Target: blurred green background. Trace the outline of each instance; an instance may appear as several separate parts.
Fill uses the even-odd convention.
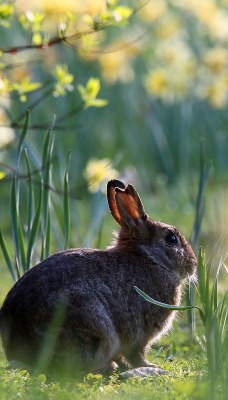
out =
[[[227,114],[228,96],[228,2],[212,0],[190,1],[181,0],[121,1],[68,0],[51,2],[47,1],[17,1],[11,15],[6,16],[6,11],[0,6],[1,24],[0,28],[1,68],[0,91],[0,167],[1,227],[13,259],[9,202],[9,196],[12,179],[16,166],[16,151],[25,116],[26,109],[30,109],[30,123],[25,142],[33,170],[42,169],[42,148],[48,130],[52,125],[55,139],[53,151],[51,185],[52,189],[51,200],[56,221],[52,221],[52,235],[51,253],[63,247],[63,235],[60,228],[62,208],[62,183],[70,150],[69,182],[71,219],[70,246],[104,246],[110,243],[112,229],[117,229],[107,212],[104,190],[107,180],[115,176],[135,185],[151,217],[178,226],[187,237],[191,237],[196,211],[196,201],[203,155],[204,168],[211,164],[204,200],[203,223],[199,242],[206,250],[209,258],[218,258],[226,255],[228,216],[227,206],[228,148],[228,118]],[[95,78],[97,86],[97,97],[108,101],[108,105],[82,106],[82,93],[90,78]],[[25,158],[22,154],[19,168],[21,197],[20,210],[22,221],[27,211],[26,195],[27,181]],[[67,40],[51,47],[19,50],[19,46],[42,45],[68,26]],[[103,23],[111,14],[112,26],[90,34],[80,34]],[[6,270],[1,256],[1,271]],[[33,178],[35,186],[37,174]],[[125,21],[124,15],[130,16]]]

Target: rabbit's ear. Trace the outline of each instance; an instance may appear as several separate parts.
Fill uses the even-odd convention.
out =
[[[126,225],[130,228],[134,228],[138,226],[140,222],[144,222],[147,218],[147,214],[146,214],[141,200],[138,194],[132,185],[128,183],[128,186],[124,189],[117,187],[115,188],[116,193],[115,197],[116,201],[116,205],[120,219],[120,225]]]
[[[117,207],[116,200],[115,195],[116,197],[116,188],[120,188],[121,190],[125,190],[125,188],[126,188],[124,183],[118,180],[110,180],[107,185],[107,198],[109,206],[110,211],[112,215],[117,222],[117,223],[121,225],[122,218],[121,217]]]

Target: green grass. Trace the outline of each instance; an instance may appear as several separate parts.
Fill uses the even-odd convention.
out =
[[[189,335],[184,326],[175,323],[175,330],[169,335],[156,344],[150,354],[149,359],[158,364],[169,371],[168,376],[152,377],[144,379],[130,379],[126,381],[121,381],[117,374],[107,377],[89,374],[82,383],[73,380],[64,383],[54,382],[48,382],[45,376],[41,374],[35,377],[31,377],[26,371],[20,370],[5,371],[5,360],[1,351],[0,388],[1,400],[22,398],[27,399],[112,399],[120,398],[121,399],[168,399],[178,399],[205,398],[205,386],[207,389],[205,359],[200,352],[200,348],[196,341],[189,340]],[[164,360],[168,348],[172,341],[177,341],[177,345],[176,354],[173,361]],[[162,344],[164,348],[159,357],[154,358]],[[197,396],[201,391],[201,397]]]
[[[148,358],[152,362],[156,363],[168,371],[167,375],[163,376],[143,378],[132,378],[126,381],[120,381],[118,373],[107,377],[89,374],[84,381],[78,382],[72,379],[68,382],[48,381],[43,374],[33,377],[23,370],[17,370],[5,371],[6,360],[1,350],[0,353],[0,384],[1,400],[22,398],[27,399],[106,399],[152,399],[156,400],[181,399],[208,399],[208,392],[210,387],[210,383],[207,374],[206,358],[198,342],[194,339],[190,338],[184,314],[181,314],[175,323],[172,331],[153,346]],[[216,399],[221,400],[225,397],[218,391]],[[172,351],[172,344],[175,343],[175,355]],[[171,348],[171,352],[167,353],[169,348]],[[166,360],[168,354],[170,358]]]

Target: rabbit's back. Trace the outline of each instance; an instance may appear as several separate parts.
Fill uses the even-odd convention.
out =
[[[125,251],[105,251],[90,249],[70,249],[65,251],[52,255],[28,271],[14,286],[7,295],[2,307],[2,312],[5,309],[13,311],[17,315],[16,310],[22,309],[23,313],[27,309],[31,312],[33,309],[37,311],[45,306],[48,309],[53,307],[58,298],[73,300],[77,302],[78,296],[99,296],[106,304],[110,303],[110,308],[114,311],[124,305],[125,301],[130,303],[134,298],[134,305],[140,304],[147,305],[134,290],[134,286],[140,285],[141,289],[154,296],[159,300],[170,302],[175,295],[175,288],[179,286],[179,279],[174,273],[141,255],[137,255],[136,251],[132,253]],[[118,304],[117,299],[121,299],[122,305]]]

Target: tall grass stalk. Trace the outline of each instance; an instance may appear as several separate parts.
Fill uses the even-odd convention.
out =
[[[64,238],[65,236],[64,249],[69,248],[70,225],[70,214],[69,201],[69,197],[68,192],[69,194],[68,186],[69,176],[69,167],[71,155],[71,152],[69,152],[68,159],[68,161],[64,176],[63,185],[63,203],[64,223]]]
[[[33,164],[28,150],[25,146],[25,140],[28,129],[29,119],[29,112],[27,112],[23,129],[20,137],[16,155],[16,163],[15,173],[12,182],[10,199],[11,221],[13,244],[15,256],[13,262],[1,231],[0,234],[0,246],[7,266],[11,276],[15,282],[20,277],[35,263],[47,257],[50,253],[51,239],[51,214],[53,210],[51,198],[52,174],[52,165],[54,141],[54,137],[52,129],[49,130],[44,141],[41,158],[42,162],[39,173],[36,178],[36,181],[33,181],[31,172]],[[70,213],[68,187],[68,179],[70,156],[69,156],[64,177],[63,187],[64,191],[63,198],[63,224],[58,228],[65,237],[65,248],[69,243]],[[26,180],[27,192],[24,191],[24,181],[20,179],[20,174],[21,162],[24,154],[24,165],[27,173]]]
[[[50,249],[51,232],[50,231],[50,195],[51,173],[51,161],[53,149],[54,142],[54,138],[52,134],[52,130],[50,129],[46,137],[43,148],[42,161],[42,188],[43,186],[42,201],[43,206],[42,209],[42,218],[41,222],[42,226],[42,242],[41,259],[45,258],[48,256]]]
[[[196,253],[199,246],[199,239],[201,231],[202,226],[202,222],[204,210],[205,196],[205,190],[207,185],[210,172],[211,168],[211,164],[210,163],[206,165],[205,157],[204,142],[205,141],[201,140],[200,149],[200,170],[199,177],[198,190],[195,207],[195,217],[191,234],[190,241],[193,248]],[[188,287],[186,294],[186,301],[187,305],[192,306],[195,302],[195,288],[193,282],[190,281]],[[194,336],[195,330],[195,313],[193,308],[188,308],[188,323],[190,330],[191,336]]]

